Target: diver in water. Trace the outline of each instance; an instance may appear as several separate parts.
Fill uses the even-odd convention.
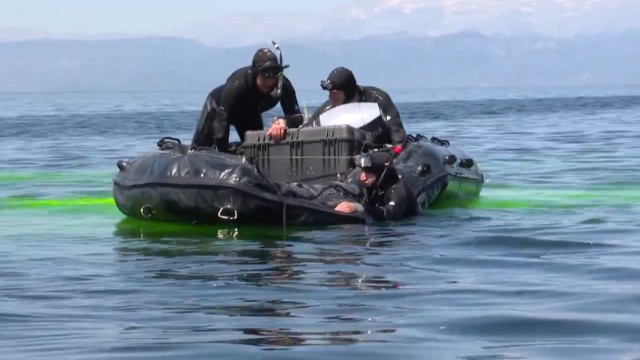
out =
[[[279,61],[275,53],[268,48],[260,48],[254,55],[251,66],[242,67],[234,71],[228,78],[225,84],[219,86],[210,92],[205,101],[192,141],[191,147],[216,147],[219,151],[228,152],[230,125],[234,126],[241,140],[244,141],[245,132],[251,130],[265,130],[261,114],[276,106],[279,101],[285,116],[274,120],[273,125],[268,134],[277,138],[283,138],[287,127],[298,127],[302,124],[303,118],[298,103],[295,90],[291,82],[282,72],[289,66],[282,65],[281,56]]]
[[[362,171],[358,179],[365,189],[365,195],[363,204],[344,201],[337,205],[334,210],[346,213],[353,213],[364,211],[375,220],[382,221],[390,221],[403,219],[418,215],[421,210],[415,195],[403,180],[399,177],[396,168],[392,165],[393,158],[388,152],[376,152],[359,155],[356,159],[356,164]]]

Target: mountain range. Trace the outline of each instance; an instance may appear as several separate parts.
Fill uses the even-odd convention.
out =
[[[474,32],[462,32],[438,37],[418,37],[401,33],[342,41],[281,43],[285,63],[290,64],[287,75],[298,89],[319,88],[319,82],[336,66],[346,66],[353,70],[360,83],[390,88],[427,87],[478,87],[627,85],[640,84],[640,32],[575,36],[571,38],[557,38],[542,36],[508,36],[486,35]],[[98,40],[31,40],[0,43],[0,92],[108,91],[208,91],[225,80],[235,68],[250,64],[253,54],[260,46],[270,47],[268,38],[264,45],[227,48],[206,46],[194,40],[158,37],[152,38]]]

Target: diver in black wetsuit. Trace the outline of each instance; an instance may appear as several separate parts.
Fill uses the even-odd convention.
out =
[[[281,64],[273,51],[263,47],[255,53],[251,66],[242,67],[233,72],[228,78],[225,84],[219,86],[210,92],[205,101],[196,130],[193,137],[191,146],[211,147],[215,146],[219,151],[228,152],[230,125],[234,125],[241,141],[244,141],[245,132],[251,130],[264,130],[262,113],[272,109],[280,101],[285,116],[277,119],[273,122],[283,128],[290,127],[299,127],[302,123],[303,117],[299,108],[295,90],[292,84],[283,72],[288,65]],[[279,131],[274,125],[273,133]]]
[[[390,221],[403,219],[418,215],[421,210],[415,195],[403,180],[399,177],[395,168],[392,163],[393,157],[388,152],[377,152],[360,155],[356,160],[357,166],[362,169],[359,180],[365,189],[365,196],[363,204],[351,202],[342,202],[333,209],[345,213],[352,213],[364,211],[375,220],[382,221]]]
[[[329,98],[325,103],[321,105],[311,117],[310,122],[316,121],[322,113],[334,107],[344,104],[354,102],[374,102],[379,104],[386,121],[387,126],[380,132],[374,137],[374,143],[381,144],[402,145],[405,141],[406,137],[406,133],[398,111],[390,96],[385,91],[373,86],[359,86],[352,71],[344,67],[338,67],[331,71],[327,79],[320,82],[322,89],[329,91]]]

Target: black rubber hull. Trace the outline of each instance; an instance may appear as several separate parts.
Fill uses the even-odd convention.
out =
[[[130,161],[119,161],[120,171],[113,181],[113,195],[118,209],[127,216],[147,220],[208,224],[225,223],[282,225],[283,221],[290,225],[326,225],[368,222],[367,216],[345,214],[334,211],[334,206],[342,200],[359,201],[362,195],[357,182],[358,169],[354,169],[340,187],[335,184],[335,175],[329,174],[312,182],[286,183],[270,181],[254,164],[242,156],[220,153],[213,150],[188,151],[186,146],[170,142],[158,143],[161,150],[140,156]],[[420,137],[409,143],[394,161],[399,173],[414,192],[422,208],[427,208],[448,192],[454,195],[477,196],[481,190],[483,177],[476,165],[460,167],[461,159],[466,159],[464,153],[450,149],[447,144]],[[449,156],[455,154],[455,160]]]
[[[303,199],[296,199],[281,197],[277,194],[254,193],[247,190],[221,185],[199,186],[172,186],[166,185],[158,185],[126,187],[115,185],[114,194],[117,206],[121,212],[129,216],[141,219],[174,222],[185,222],[197,224],[211,224],[232,222],[242,224],[282,224],[284,218],[291,225],[313,224],[324,225],[358,223],[367,222],[364,217],[341,214]]]

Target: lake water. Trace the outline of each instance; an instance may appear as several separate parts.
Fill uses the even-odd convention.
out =
[[[161,136],[174,136],[190,142],[205,93],[94,93],[0,94],[0,347],[3,359],[98,359],[102,358],[277,359],[640,359],[640,243],[640,119],[640,87],[604,88],[458,89],[390,89],[409,133],[443,137],[475,158],[488,178],[480,198],[474,204],[431,209],[423,216],[396,224],[338,226],[313,230],[243,227],[199,227],[151,224],[128,220],[116,209],[110,193],[117,160],[154,150]],[[300,101],[311,112],[326,94],[315,90],[298,92]],[[278,107],[265,116],[265,122],[281,111]]]

